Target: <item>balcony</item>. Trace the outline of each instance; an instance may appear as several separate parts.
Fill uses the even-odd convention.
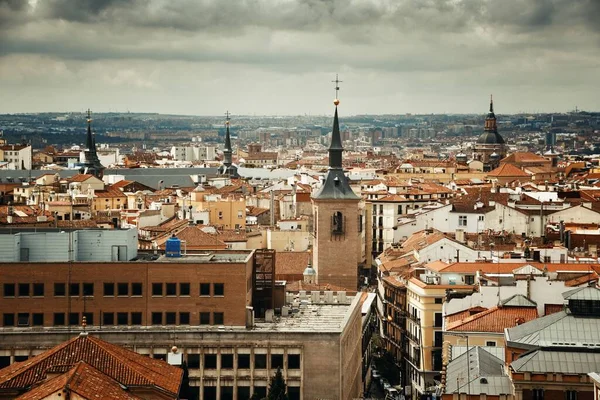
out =
[[[415,316],[407,313],[407,316],[408,318],[419,326],[421,326],[421,320]]]
[[[410,332],[409,331],[405,331],[404,333],[407,338],[412,341],[418,345],[420,345],[420,338],[414,335]]]

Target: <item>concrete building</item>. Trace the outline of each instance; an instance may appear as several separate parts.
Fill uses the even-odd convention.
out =
[[[141,354],[167,361],[173,345],[177,347],[188,367],[193,398],[225,400],[250,397],[254,393],[264,397],[270,379],[279,366],[286,380],[289,399],[334,398],[348,400],[359,397],[363,389],[363,319],[361,295],[351,296],[343,292],[317,292],[282,295],[282,301],[277,300],[275,317],[272,304],[260,319],[258,313],[265,303],[255,291],[257,282],[253,271],[267,272],[263,254],[257,258],[255,252],[225,250],[171,258],[161,257],[155,260],[112,263],[0,263],[2,327],[0,331],[0,365],[4,365],[26,359],[68,339],[81,330],[79,323],[85,315],[89,334],[114,344],[125,346]]]

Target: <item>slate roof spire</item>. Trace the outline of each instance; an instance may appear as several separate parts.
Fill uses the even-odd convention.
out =
[[[226,133],[224,151],[224,165],[228,167],[232,165],[232,150],[230,132],[230,115],[228,111],[226,113],[226,123],[225,121],[226,129]]]
[[[323,184],[313,198],[318,199],[323,199],[356,200],[360,198],[352,191],[347,178],[344,173],[342,160],[343,148],[339,127],[338,108],[340,102],[338,98],[339,84],[341,82],[336,74],[335,86],[336,94],[334,101],[335,109],[332,133],[332,137],[329,149],[329,170]]]
[[[92,131],[91,126],[92,119],[91,118],[91,112],[88,108],[87,113],[87,132],[85,156],[85,160],[84,165],[81,172],[84,173],[93,175],[98,178],[102,178],[105,167],[101,163],[98,157],[97,152],[95,139],[95,135]]]

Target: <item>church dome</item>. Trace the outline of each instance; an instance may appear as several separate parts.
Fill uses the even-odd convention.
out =
[[[477,140],[478,145],[479,144],[504,144],[505,142],[503,138],[496,132],[484,132]]]

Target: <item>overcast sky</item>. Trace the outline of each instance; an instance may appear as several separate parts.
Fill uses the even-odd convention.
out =
[[[117,111],[153,112],[200,115],[241,114],[277,115],[332,114],[335,73],[341,74],[340,115],[399,113],[485,113],[490,93],[494,94],[497,113],[569,111],[575,108],[600,111],[600,0],[29,0],[0,0],[0,113],[52,111],[78,111],[90,108],[96,112]]]

